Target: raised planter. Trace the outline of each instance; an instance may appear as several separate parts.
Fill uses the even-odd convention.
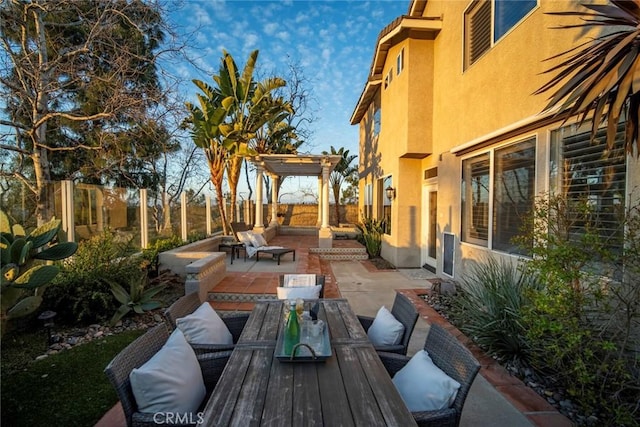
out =
[[[172,249],[168,251],[161,252],[158,256],[159,260],[159,270],[167,269],[180,276],[185,279],[185,294],[193,292],[199,292],[201,299],[205,300],[209,291],[219,283],[226,274],[226,252],[219,252],[219,245],[223,238],[222,234]]]

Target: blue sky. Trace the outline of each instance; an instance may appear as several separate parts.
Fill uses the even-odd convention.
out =
[[[193,53],[204,67],[217,72],[223,48],[231,53],[239,67],[243,66],[250,51],[259,49],[258,67],[264,71],[283,70],[280,74],[284,76],[287,62],[299,63],[305,77],[309,80],[308,89],[312,92],[317,119],[312,125],[314,136],[305,150],[317,155],[331,146],[348,148],[351,154],[358,154],[358,128],[348,123],[367,78],[379,32],[396,17],[407,13],[409,0],[362,1],[294,0],[279,1],[237,0],[203,1],[186,0],[183,8],[170,14],[169,18],[187,31],[199,28],[194,42],[198,47]],[[184,66],[180,71],[183,75],[210,82],[211,76],[199,74]]]

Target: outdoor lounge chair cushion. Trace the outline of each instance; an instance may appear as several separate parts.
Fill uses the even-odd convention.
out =
[[[250,232],[249,234],[249,238],[253,246],[257,248],[263,247],[268,245],[268,243],[262,234],[263,233],[256,233]]]
[[[129,376],[133,393],[140,412],[151,413],[187,413],[197,411],[205,396],[206,391],[201,368],[193,349],[180,330],[175,330],[160,350],[150,359],[139,368],[133,369]]]
[[[191,344],[233,344],[233,336],[224,322],[207,301],[205,301],[192,313],[176,320],[176,327],[182,331],[187,341]]]
[[[294,299],[298,298],[307,299],[318,299],[323,285],[316,285],[314,286],[292,287],[277,287],[277,293],[278,299]]]
[[[395,318],[394,316],[386,307],[382,306],[378,311],[374,320],[367,332],[369,339],[374,346],[396,345],[401,342],[404,332],[404,325]]]
[[[449,376],[434,364],[428,353],[424,350],[419,350],[404,367],[397,372],[393,378],[393,382],[410,411],[415,412],[438,410],[448,408],[454,403],[460,384]]]
[[[248,245],[253,245],[249,235],[253,234],[253,233],[249,231],[241,231],[243,232],[238,232],[237,234],[239,241],[245,244],[245,246]]]

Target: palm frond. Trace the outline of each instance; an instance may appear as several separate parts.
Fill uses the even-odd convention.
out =
[[[582,4],[588,11],[551,12],[547,15],[581,17],[581,23],[553,27],[558,29],[603,27],[604,34],[546,59],[554,61],[564,58],[561,62],[545,71],[555,75],[533,94],[541,94],[555,89],[543,111],[549,111],[557,107],[559,116],[564,116],[566,120],[574,116],[580,116],[580,123],[592,117],[592,125],[591,138],[594,139],[600,125],[607,121],[607,133],[606,140],[608,148],[613,145],[619,120],[625,117],[627,127],[632,127],[625,132],[625,148],[627,153],[639,155],[637,136],[638,110],[638,102],[631,102],[631,98],[636,99],[640,93],[640,27],[640,0],[631,1],[614,1],[606,5]]]

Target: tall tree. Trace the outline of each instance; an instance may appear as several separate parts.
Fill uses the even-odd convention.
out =
[[[0,5],[0,41],[4,51],[0,79],[2,94],[6,101],[4,114],[0,119],[0,124],[15,130],[14,137],[3,136],[0,148],[12,160],[11,169],[0,172],[23,182],[36,198],[38,223],[50,217],[47,188],[53,177],[82,178],[96,167],[107,175],[145,185],[145,176],[137,159],[146,155],[158,155],[153,146],[155,137],[165,132],[160,124],[149,119],[148,111],[163,101],[164,93],[159,84],[156,66],[159,55],[172,49],[160,50],[166,29],[159,6],[152,2],[137,0],[107,0],[98,2],[89,0],[27,1],[11,0]],[[132,168],[135,173],[118,175],[112,172]]]
[[[264,148],[258,145],[258,139],[265,128],[283,121],[293,113],[292,106],[281,97],[274,96],[274,91],[286,85],[285,81],[278,77],[269,77],[259,81],[253,79],[259,51],[255,50],[249,56],[241,74],[232,56],[224,50],[219,74],[213,77],[228,113],[227,120],[220,128],[230,155],[226,165],[230,191],[230,202],[234,207],[237,199],[237,186],[240,178],[243,156],[254,153],[258,153]],[[235,212],[232,208],[232,219]]]
[[[540,94],[556,88],[545,111],[558,106],[560,114],[567,118],[577,115],[581,115],[581,123],[592,115],[592,129],[591,138],[595,138],[598,129],[603,123],[607,122],[607,134],[606,139],[609,149],[613,147],[619,121],[623,116],[626,123],[625,145],[627,153],[639,155],[638,138],[640,95],[640,51],[637,47],[640,43],[640,0],[611,0],[611,4],[583,4],[587,11],[554,12],[548,14],[563,16],[579,16],[583,22],[556,27],[560,29],[575,28],[602,28],[602,35],[559,54],[550,59],[568,56],[564,61],[546,72],[556,72],[554,77],[535,93]]]
[[[224,234],[228,234],[228,223],[224,207],[222,203],[224,175],[226,167],[230,154],[228,147],[225,143],[225,138],[221,129],[225,126],[225,120],[228,114],[228,109],[223,104],[223,98],[220,93],[206,83],[198,80],[192,81],[202,92],[197,95],[199,106],[194,105],[188,102],[186,104],[191,116],[187,119],[191,127],[192,138],[196,146],[203,148],[210,172],[210,179],[215,189]]]
[[[335,204],[336,219],[338,223],[342,222],[340,214],[340,193],[343,182],[351,175],[357,171],[357,165],[355,166],[351,165],[352,161],[356,159],[358,155],[349,155],[349,150],[345,150],[343,146],[337,151],[332,145],[330,148],[330,152],[323,151],[323,155],[340,155],[341,159],[331,173],[329,179],[329,183],[333,193]]]

